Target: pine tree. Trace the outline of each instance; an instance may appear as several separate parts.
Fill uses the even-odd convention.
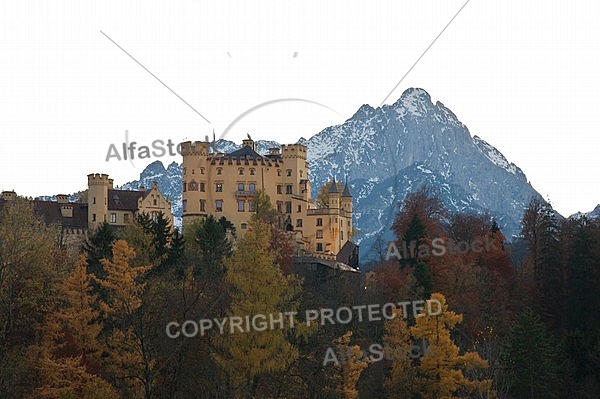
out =
[[[98,277],[104,277],[104,271],[101,266],[101,259],[109,259],[112,255],[112,246],[116,239],[116,237],[111,227],[107,222],[103,222],[90,235],[82,245],[82,250],[87,254],[88,268],[88,272],[97,276]]]
[[[199,276],[203,275],[216,280],[220,279],[225,273],[225,267],[224,260],[231,255],[232,250],[232,246],[227,234],[227,230],[224,227],[224,222],[219,222],[210,214],[206,219],[194,221],[189,230],[189,234],[191,243],[190,248],[191,256],[198,259],[198,263],[194,265],[194,275]]]
[[[502,355],[504,366],[511,377],[512,385],[510,390],[513,397],[519,399],[544,397],[545,398],[553,398],[558,397],[558,371],[555,344],[549,335],[545,326],[535,312],[529,308],[525,308],[519,315],[511,330],[509,338]]]

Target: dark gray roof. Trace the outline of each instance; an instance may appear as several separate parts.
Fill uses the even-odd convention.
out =
[[[333,181],[333,182],[329,190],[329,193],[339,193],[338,189],[337,188],[337,184],[334,176]]]
[[[346,181],[342,194],[342,197],[352,197],[352,196],[350,192],[347,180]]]

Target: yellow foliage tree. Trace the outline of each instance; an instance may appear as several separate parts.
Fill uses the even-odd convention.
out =
[[[240,241],[232,256],[225,260],[226,272],[225,279],[230,288],[230,305],[228,311],[228,317],[252,318],[256,315],[265,315],[267,326],[262,332],[251,328],[249,332],[244,326],[244,332],[236,331],[232,333],[227,327],[223,334],[216,335],[212,338],[217,350],[212,355],[223,372],[233,397],[253,397],[260,385],[260,377],[270,373],[276,373],[284,370],[298,358],[298,349],[289,342],[287,335],[292,333],[288,316],[283,315],[283,323],[271,322],[270,318],[280,319],[280,313],[297,311],[298,305],[296,298],[300,291],[300,281],[293,275],[284,276],[278,265],[274,263],[275,255],[270,249],[271,226],[257,218],[253,218],[249,229]]]
[[[356,387],[358,381],[362,373],[369,363],[366,359],[366,355],[360,356],[361,350],[360,346],[356,345],[350,345],[352,333],[353,332],[349,331],[333,341],[334,346],[332,351],[339,356],[334,365],[326,365],[325,376],[326,385],[324,390],[333,397],[341,399],[356,399],[359,393]]]
[[[142,309],[142,297],[145,287],[145,283],[139,281],[141,275],[151,268],[147,266],[130,266],[131,261],[136,257],[134,249],[128,246],[124,240],[118,240],[113,245],[113,260],[102,259],[101,263],[106,273],[106,278],[96,280],[105,291],[107,299],[100,302],[100,308],[107,325],[113,326],[105,342],[105,349],[108,356],[105,360],[105,367],[113,376],[123,383],[121,389],[128,397],[152,397],[152,384],[154,377],[156,360],[152,357]]]
[[[474,352],[459,353],[459,347],[452,341],[451,332],[462,320],[462,315],[449,311],[444,295],[435,292],[431,297],[433,308],[437,299],[441,306],[441,312],[436,315],[428,315],[426,306],[415,319],[415,326],[408,327],[402,318],[397,317],[401,314],[397,309],[396,317],[386,322],[384,341],[391,346],[398,345],[406,348],[417,342],[425,342],[431,350],[417,360],[401,359],[394,359],[390,378],[385,382],[391,399],[412,398],[415,394],[424,399],[452,399],[461,397],[463,393],[487,392],[491,394],[490,398],[495,397],[494,391],[491,390],[492,380],[473,381],[464,376],[463,371],[487,367],[487,362]]]
[[[98,357],[99,347],[97,339],[102,327],[97,320],[99,314],[93,307],[98,298],[92,293],[91,276],[86,273],[87,263],[84,254],[77,261],[73,272],[63,283],[61,287],[61,294],[65,304],[61,309],[50,315],[41,332],[43,342],[30,348],[31,355],[36,357],[37,370],[40,376],[41,386],[35,389],[31,398],[82,398],[86,399],[117,398],[117,393],[110,384],[91,370],[97,369],[96,361]]]

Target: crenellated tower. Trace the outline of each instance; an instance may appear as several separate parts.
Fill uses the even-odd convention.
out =
[[[113,179],[110,179],[107,174],[96,174],[88,174],[88,221],[90,229],[95,229],[100,224],[107,220],[108,210],[108,190],[113,188]]]

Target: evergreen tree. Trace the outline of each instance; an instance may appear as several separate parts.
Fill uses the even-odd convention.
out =
[[[232,254],[232,246],[227,235],[227,231],[224,226],[224,222],[218,222],[211,214],[203,220],[196,220],[190,227],[189,234],[193,243],[190,249],[198,263],[194,265],[194,274],[197,276],[203,275],[213,279],[219,279],[225,274],[225,267],[224,260]]]
[[[105,273],[101,266],[101,259],[110,259],[112,255],[112,246],[116,239],[116,236],[113,230],[107,222],[103,222],[94,230],[84,242],[81,249],[87,254],[88,273],[94,274],[98,277],[103,277]]]
[[[552,398],[559,397],[557,393],[559,388],[556,345],[548,334],[546,327],[540,320],[539,316],[530,308],[525,308],[519,315],[511,330],[509,338],[502,355],[502,361],[512,383],[510,391],[514,398]]]

